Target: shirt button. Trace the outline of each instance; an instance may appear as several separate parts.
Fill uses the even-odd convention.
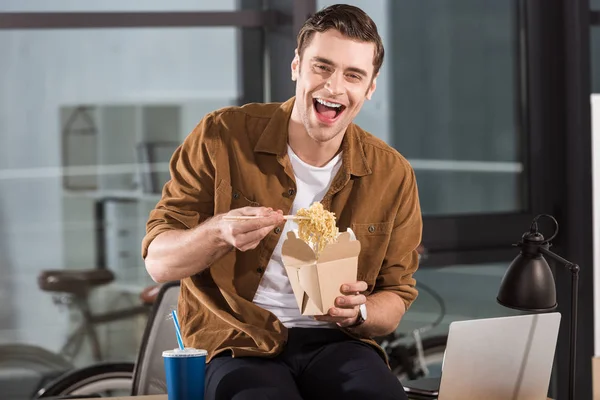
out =
[[[264,270],[262,267],[260,267],[256,269],[257,273],[262,274]]]
[[[374,225],[370,225],[368,228],[368,230],[371,234],[372,233],[376,230],[375,229]]]
[[[278,234],[281,232],[281,228],[280,227],[276,227],[274,231],[277,235]]]
[[[288,192],[289,196],[293,196],[295,194],[295,190],[293,189],[289,189]]]
[[[240,198],[239,197],[239,193],[235,192],[233,194],[233,198],[236,199]]]

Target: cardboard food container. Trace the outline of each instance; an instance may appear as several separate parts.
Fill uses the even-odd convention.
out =
[[[334,306],[335,298],[341,295],[340,289],[343,284],[357,282],[358,256],[360,252],[360,242],[354,238],[352,232],[344,232],[339,234],[337,242],[326,245],[317,260],[315,253],[309,244],[298,238],[295,232],[290,231],[282,246],[282,259],[300,310],[302,315],[310,316],[327,314],[328,310]]]

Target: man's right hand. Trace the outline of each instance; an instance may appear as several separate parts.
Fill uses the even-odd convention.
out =
[[[245,207],[232,210],[227,213],[220,216],[218,224],[222,239],[235,248],[241,251],[246,251],[256,248],[262,239],[273,229],[284,222],[282,210],[275,211],[270,208],[260,207]],[[246,220],[225,220],[224,216],[260,216],[261,218]]]

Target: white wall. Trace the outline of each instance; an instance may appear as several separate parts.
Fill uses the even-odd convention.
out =
[[[42,269],[60,269],[64,267],[63,241],[62,184],[60,177],[30,178],[50,167],[61,166],[59,107],[66,104],[154,101],[199,97],[218,98],[237,98],[237,65],[235,29],[231,28],[194,28],[190,29],[104,29],[0,31],[0,190],[0,290],[11,289],[10,298],[16,312],[3,319],[1,314],[0,341],[32,342],[55,350],[64,339],[64,328],[67,315],[59,313],[47,294],[39,291],[35,278]],[[161,0],[128,1],[114,0],[98,2],[29,0],[3,0],[0,4],[0,11],[118,11],[145,10],[231,10],[235,8],[235,0],[212,2],[205,0],[182,0],[165,2]]]

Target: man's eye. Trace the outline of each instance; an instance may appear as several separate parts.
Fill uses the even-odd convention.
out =
[[[325,65],[316,65],[316,69],[317,68],[323,71],[329,71],[329,67]]]
[[[356,74],[349,74],[348,77],[353,80],[357,81],[361,79],[361,76]]]

